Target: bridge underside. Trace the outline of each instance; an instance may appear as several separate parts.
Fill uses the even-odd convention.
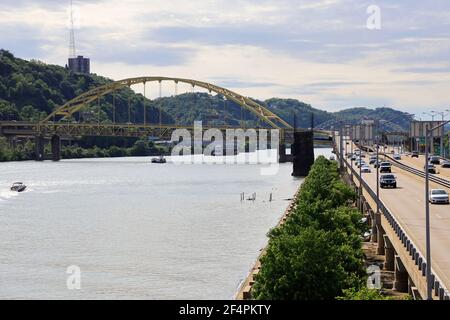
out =
[[[173,124],[151,125],[138,124],[86,123],[63,123],[59,122],[39,123],[15,122],[0,122],[0,135],[8,136],[29,137],[41,136],[50,138],[56,135],[64,139],[76,139],[85,136],[124,137],[154,137],[163,140],[170,140],[174,130],[179,129],[185,129],[191,132],[194,130],[194,126],[181,126]],[[280,129],[279,134],[281,143],[285,143],[289,144],[293,142],[293,135],[294,131],[291,129]],[[257,131],[262,130],[266,130],[270,133],[271,128],[246,128],[246,129],[235,127],[220,127],[202,126],[203,131],[210,129],[217,129],[224,133],[224,137],[227,129],[242,129],[244,130],[253,129]],[[327,133],[322,131],[315,131],[315,139],[316,143],[331,144],[331,139]]]

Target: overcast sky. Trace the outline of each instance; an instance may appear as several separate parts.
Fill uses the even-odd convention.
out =
[[[118,80],[127,77],[160,75],[191,78],[210,82],[227,87],[247,96],[263,99],[272,97],[295,98],[330,111],[356,106],[379,107],[388,106],[415,113],[425,111],[450,109],[450,0],[372,0],[190,0],[74,0],[77,27],[76,34],[77,53],[91,58],[92,72]],[[68,23],[69,0],[0,0],[0,46],[25,59],[36,58],[48,63],[64,65],[67,59],[69,38]],[[367,7],[377,5],[381,11],[381,29],[367,29]]]

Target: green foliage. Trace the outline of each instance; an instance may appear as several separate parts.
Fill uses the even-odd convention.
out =
[[[260,272],[257,276],[253,292],[254,299],[296,299],[309,300],[332,299],[341,295],[344,289],[360,288],[366,276],[361,245],[361,234],[367,229],[361,222],[362,214],[358,211],[349,207],[348,203],[356,199],[353,191],[341,181],[335,163],[327,160],[323,157],[319,157],[315,162],[308,176],[302,185],[295,211],[290,215],[285,224],[272,230],[269,234],[269,242],[266,253],[261,260],[262,266]]]
[[[20,116],[17,109],[14,104],[8,102],[4,100],[0,99],[0,120],[4,120],[8,121],[15,120],[19,120]]]
[[[19,120],[36,121],[50,113],[59,106],[81,94],[96,87],[112,82],[112,80],[92,74],[88,75],[73,73],[62,67],[54,65],[48,65],[34,60],[28,61],[16,58],[9,52],[0,49],[0,120]],[[136,94],[129,88],[116,91],[116,122],[143,122],[144,111],[144,99],[142,95]],[[82,116],[89,117],[100,114],[100,121],[106,121],[113,118],[113,96],[106,96],[98,104],[86,109]],[[151,101],[147,99],[146,104],[147,119],[154,119],[155,124],[160,112],[153,106]],[[161,116],[164,123],[170,123],[174,120],[163,111]],[[128,105],[129,101],[131,109],[131,119],[128,119]]]
[[[338,300],[392,300],[392,298],[386,296],[382,294],[381,294],[380,290],[374,289],[370,289],[366,287],[363,286],[359,288],[354,288],[344,289],[343,291],[343,295],[336,298]]]

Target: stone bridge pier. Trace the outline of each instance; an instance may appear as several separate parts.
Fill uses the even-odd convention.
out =
[[[45,159],[45,151],[46,139],[45,137],[41,135],[37,135],[34,139],[35,143],[35,160],[38,161],[44,161]],[[60,136],[56,135],[53,135],[50,140],[51,148],[51,152],[52,154],[51,159],[54,161],[59,161],[61,158],[61,140]]]

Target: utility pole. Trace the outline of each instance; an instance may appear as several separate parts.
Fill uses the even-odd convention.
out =
[[[376,131],[375,139],[376,145],[376,186],[377,206],[377,211],[375,212],[379,213],[380,196],[379,195],[379,140],[378,136],[379,132],[379,127],[378,122],[377,120]]]

